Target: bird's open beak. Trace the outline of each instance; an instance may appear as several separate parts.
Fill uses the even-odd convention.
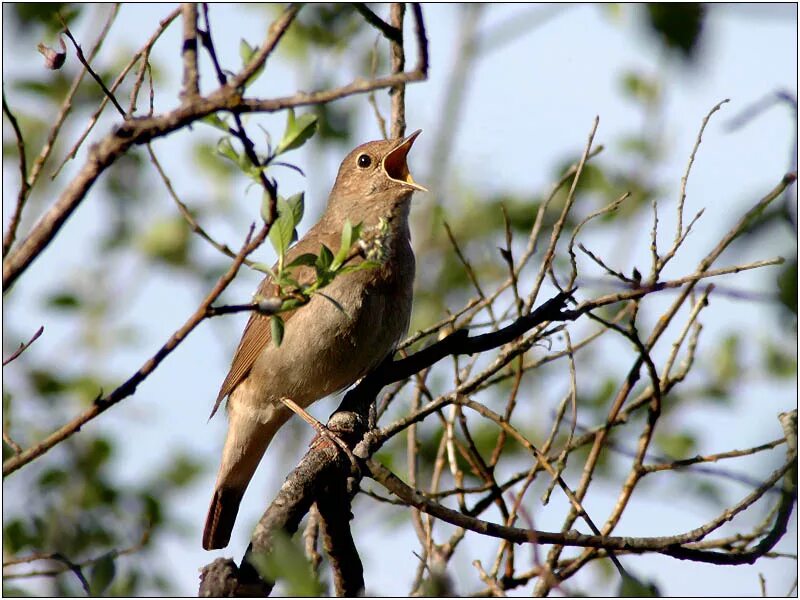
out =
[[[422,130],[417,130],[405,138],[383,158],[383,167],[388,176],[393,180],[404,184],[416,190],[427,192],[427,188],[415,182],[409,171],[407,163],[407,156],[415,140]]]

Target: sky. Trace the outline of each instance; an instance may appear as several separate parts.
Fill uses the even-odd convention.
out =
[[[664,125],[670,152],[654,174],[669,198],[675,198],[702,117],[721,99],[731,100],[708,126],[689,185],[689,214],[705,206],[706,234],[693,236],[671,274],[689,271],[720,233],[779,180],[786,170],[792,133],[786,110],[774,109],[733,133],[723,126],[744,109],[780,88],[797,94],[796,6],[712,6],[708,20],[702,61],[691,70],[663,59],[637,25],[638,13],[630,5],[615,16],[595,5],[544,7],[550,17],[536,29],[499,46],[478,63],[467,86],[451,160],[453,172],[475,189],[489,193],[498,182],[521,193],[548,189],[556,163],[582,150],[595,116],[601,118],[596,140],[612,151],[620,138],[641,128],[644,116],[618,92],[621,74],[629,69],[651,74],[666,69]],[[225,430],[224,419],[206,420],[242,326],[244,317],[203,325],[130,397],[90,426],[110,431],[120,439],[121,477],[134,481],[169,459],[171,448],[183,447],[216,466]],[[213,468],[171,508],[195,533],[196,544],[175,537],[160,542],[159,552],[176,567],[178,590],[191,596],[197,589],[197,570],[217,556],[241,556],[252,526],[298,456],[275,459],[268,454],[246,495],[229,549],[209,554],[200,548],[200,534],[215,475]],[[734,410],[699,407],[685,411],[681,417],[703,433],[704,452],[743,447],[780,436],[776,413],[796,407],[796,387],[757,380],[739,392]],[[710,567],[653,556],[626,559],[639,575],[657,581],[665,595],[759,595],[758,573],[764,573],[772,593],[785,594],[795,577],[796,563],[786,560],[761,561],[753,567]],[[176,282],[170,273],[154,269],[120,319],[137,327],[143,341],[138,348],[109,357],[109,370],[121,376],[136,369],[196,305],[204,291]],[[430,40],[430,81],[407,87],[408,129],[424,129],[411,156],[412,172],[422,172],[432,149],[449,70],[456,55],[457,14],[455,5],[423,6]],[[27,308],[46,287],[49,270],[76,268],[92,245],[85,241],[100,228],[104,214],[100,194],[94,191],[70,220],[63,235],[33,264],[17,297],[4,311],[4,317],[33,332],[43,317]],[[406,595],[414,571],[416,539],[410,527],[396,527],[388,541],[375,511],[357,511],[355,534],[365,567],[368,591]],[[664,501],[657,482],[621,523],[618,534],[658,535],[691,529],[714,514],[676,498]],[[258,43],[268,23],[264,13],[237,5],[211,6],[216,42],[222,64],[238,65],[239,38]],[[308,181],[289,174],[280,183],[286,192],[306,187],[309,206],[302,228],[308,228],[321,209],[341,156],[319,157],[304,149],[292,157],[301,165],[316,159]],[[181,196],[196,200],[207,194],[208,182],[182,150],[188,137],[177,133],[154,145]],[[138,48],[173,5],[125,5],[106,45]],[[779,334],[781,325],[768,313],[758,314],[758,306],[720,297],[719,307],[705,322],[710,337],[746,319],[754,330]],[[156,96],[156,109],[167,110],[176,104],[168,92],[179,79],[180,26],[176,24],[165,33],[153,56],[167,67],[163,92]],[[634,224],[628,248],[611,238],[592,238],[593,249],[646,268],[648,228]],[[294,92],[299,79],[278,52],[251,93],[273,98]],[[520,5],[500,5],[487,8],[479,29],[486,33],[533,9]],[[357,133],[365,140],[379,137],[366,97],[345,100],[361,107]],[[724,256],[719,265],[773,256],[787,245],[780,239],[766,240],[755,256]],[[454,571],[469,571],[479,545],[471,539],[453,560]],[[230,297],[248,298],[257,283],[256,275],[244,274],[231,286]],[[603,515],[613,505],[616,489],[600,490],[592,500],[591,510]],[[457,211],[456,186],[445,185],[431,196]],[[241,224],[221,225],[215,233],[233,245],[242,234]],[[769,275],[744,273],[737,286],[758,290]],[[48,321],[48,335],[53,341],[69,337],[69,325]],[[324,421],[338,401],[328,398],[310,411]],[[745,487],[730,485],[730,503],[747,493]],[[7,74],[32,66],[3,61]],[[4,171],[4,190],[15,184],[16,173]],[[796,552],[796,536],[783,541],[783,549]],[[12,477],[4,485],[5,494],[19,493]],[[256,198],[241,185],[230,196]],[[283,114],[262,120],[281,129]],[[669,231],[671,211],[664,209],[664,228]],[[203,70],[201,77],[209,86],[214,76]],[[4,224],[11,200],[4,194]],[[548,516],[543,515],[536,525],[546,529]],[[409,519],[409,511],[398,511],[398,519]],[[315,68],[343,68],[324,62]],[[548,511],[564,507],[557,502]]]

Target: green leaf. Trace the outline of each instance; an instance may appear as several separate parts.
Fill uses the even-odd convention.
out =
[[[200,121],[218,129],[226,133],[230,133],[228,124],[214,112],[202,118]]]
[[[780,302],[793,313],[797,314],[798,296],[798,263],[796,258],[788,261],[782,268],[778,276],[777,281]]]
[[[660,94],[659,83],[657,79],[648,77],[635,72],[629,71],[623,75],[622,83],[623,91],[634,99],[646,104],[654,104],[659,98]]]
[[[284,322],[282,318],[278,315],[274,315],[270,317],[271,333],[273,342],[276,347],[280,347],[283,339],[284,331]]]
[[[347,257],[353,244],[360,238],[361,229],[362,225],[360,224],[353,226],[348,218],[345,222],[342,233],[340,249],[337,253],[331,266],[331,270],[336,270],[343,264]]]
[[[348,273],[373,269],[380,266],[380,263],[372,261],[365,261],[355,265],[347,265],[336,270],[338,275],[343,275]]]
[[[239,50],[240,57],[242,61],[242,66],[246,66],[251,59],[255,51],[255,49],[249,45],[249,44],[243,37],[240,41]]]
[[[300,192],[293,195],[286,199],[286,201],[291,210],[293,221],[295,229],[301,221],[304,214],[304,192]]]
[[[105,591],[110,585],[116,573],[116,569],[113,555],[109,553],[102,556],[92,565],[89,578],[90,595],[95,596],[102,596]]]
[[[326,272],[330,270],[331,265],[333,261],[333,254],[329,248],[325,244],[321,244],[320,254],[319,255],[316,262],[316,266],[318,271],[322,270]]]
[[[260,262],[256,262],[249,265],[254,269],[263,273],[270,275],[274,280],[276,277],[276,275],[270,266]]]
[[[302,300],[298,298],[291,298],[284,301],[281,305],[280,310],[283,311],[287,311],[292,310],[306,303],[308,300]]]
[[[137,240],[137,245],[148,258],[175,266],[183,266],[188,259],[191,240],[190,230],[182,217],[176,216],[154,221],[149,229],[142,233]]]
[[[277,204],[277,209],[278,215],[269,232],[269,238],[275,250],[279,257],[279,271],[282,270],[282,266],[283,258],[290,245],[296,238],[296,234],[294,220],[294,212],[291,207],[284,198],[278,195]],[[266,223],[268,216],[268,211],[269,196],[265,193],[263,198],[261,214]]]
[[[287,125],[283,137],[275,151],[275,157],[288,151],[296,149],[302,146],[315,132],[317,124],[317,116],[311,113],[306,113],[295,119],[294,109],[289,108],[287,115]]]
[[[223,137],[217,142],[216,152],[220,155],[227,158],[233,162],[238,165],[239,163],[239,156],[235,150],[232,145],[229,137]]]
[[[242,60],[242,66],[245,67],[249,64],[256,52],[256,48],[250,46],[246,40],[242,39],[241,38],[239,48],[239,53]],[[263,64],[249,77],[245,83],[245,85],[252,83],[256,79],[258,78],[265,68],[265,63],[261,63]]]
[[[314,266],[316,263],[318,257],[311,253],[304,253],[297,257],[288,264],[285,268],[292,268],[298,266]]]
[[[187,454],[179,454],[159,475],[158,479],[162,484],[166,483],[170,484],[176,488],[184,487],[193,482],[202,471],[201,465],[193,458]]]

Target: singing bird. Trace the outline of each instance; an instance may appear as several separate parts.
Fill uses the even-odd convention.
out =
[[[281,315],[286,323],[281,345],[273,344],[269,316],[253,312],[246,326],[229,371],[220,389],[214,410],[227,395],[228,429],[216,485],[204,528],[203,547],[207,550],[224,548],[228,543],[243,494],[272,438],[292,414],[280,401],[286,397],[304,408],[324,397],[348,387],[380,364],[393,351],[409,327],[415,266],[408,224],[410,201],[414,191],[428,191],[413,180],[407,165],[407,156],[420,130],[405,138],[369,142],[356,148],[342,161],[323,216],[286,254],[286,265],[303,253],[319,254],[322,243],[334,251],[339,247],[345,222],[362,223],[366,239],[371,235],[379,248],[378,266],[337,276],[323,291],[328,298],[315,294],[307,304]],[[301,283],[314,282],[314,267],[298,266],[292,275]],[[277,287],[268,275],[260,284],[257,293],[266,298],[277,295]],[[358,256],[353,264],[365,260]]]

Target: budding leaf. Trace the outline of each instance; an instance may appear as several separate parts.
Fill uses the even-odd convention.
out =
[[[291,210],[293,223],[295,229],[302,219],[304,212],[304,192],[299,193],[295,194],[286,199],[287,204]]]
[[[256,48],[250,46],[246,40],[242,39],[241,38],[239,48],[239,53],[242,60],[242,66],[245,67],[249,64],[256,52]],[[252,83],[263,71],[265,67],[264,62],[263,64],[249,77],[245,83],[246,84]]]
[[[330,249],[325,245],[321,243],[321,248],[320,253],[317,259],[316,264],[317,270],[328,271],[333,261],[333,255]]]
[[[94,596],[102,596],[114,579],[116,571],[114,559],[113,555],[106,553],[92,565],[89,578],[89,586],[90,594]]]
[[[346,220],[342,232],[340,248],[335,257],[331,265],[331,270],[337,270],[345,261],[353,244],[359,239],[361,230],[361,224],[353,226],[349,220]]]
[[[239,165],[239,156],[233,147],[228,137],[223,137],[218,142],[216,150],[218,154],[227,158],[233,162]]]
[[[287,125],[283,137],[275,151],[275,156],[300,147],[315,133],[317,122],[317,116],[310,113],[306,113],[295,119],[294,110],[290,108],[287,112]]]
[[[201,119],[201,121],[225,132],[225,133],[229,133],[229,127],[226,122],[215,113],[211,113]]]

